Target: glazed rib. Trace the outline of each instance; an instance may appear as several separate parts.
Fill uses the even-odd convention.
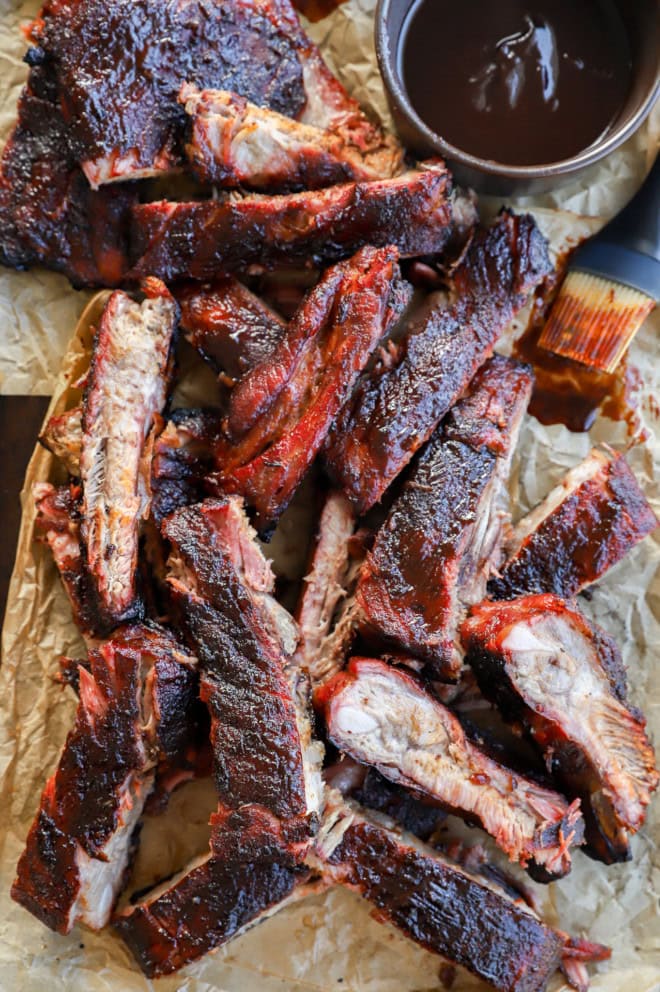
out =
[[[398,834],[390,820],[334,798],[328,805],[326,820],[316,848],[325,877],[355,890],[375,906],[380,918],[388,921],[422,946],[469,970],[502,992],[542,992],[559,964],[566,937],[543,923],[520,900],[515,901],[437,852],[423,845],[409,834]]]
[[[222,432],[222,416],[217,410],[179,408],[170,415],[163,429],[154,440],[151,460],[150,483],[150,511],[153,519],[159,527],[164,518],[183,506],[199,501],[204,496],[204,480],[214,463],[214,452]]]
[[[178,314],[177,305],[163,284],[154,279],[144,283],[145,299],[140,304],[121,291],[115,292],[108,300],[95,337],[83,408],[80,471],[83,490],[82,513],[82,533],[88,569],[95,583],[100,609],[110,621],[119,622],[133,616],[137,610],[136,571],[140,520],[148,514],[148,486],[149,466],[143,464],[146,441],[156,416],[165,404],[171,371],[170,350]]]
[[[206,3],[201,0],[119,0],[110,7],[102,0],[47,0],[31,30],[32,58],[45,58],[53,67],[64,116],[70,130],[73,149],[92,187],[113,181],[150,176],[177,167],[181,161],[181,139],[185,117],[176,99],[185,80],[201,85],[235,90],[261,105],[295,116],[305,104],[302,69],[297,52],[300,42],[292,34],[290,7],[281,0],[231,0],[221,3]]]
[[[3,151],[0,168],[0,262],[6,266],[21,269],[40,264],[65,274],[76,287],[120,284],[127,269],[127,225],[130,207],[137,199],[133,186],[95,192],[91,190],[71,151],[67,130],[49,80],[40,69],[33,69],[18,102],[18,120]]]
[[[452,204],[449,198],[450,182],[444,163],[430,163],[394,179],[337,185],[327,189],[280,196],[250,196],[211,201],[179,203],[163,201],[138,205],[133,211],[131,241],[134,263],[132,277],[154,274],[168,281],[178,278],[206,280],[234,272],[277,267],[325,265],[349,256],[365,245],[380,247],[393,244],[403,257],[441,252],[452,232]]]
[[[435,304],[433,296],[408,325],[393,358],[385,365],[364,375],[333,428],[326,452],[326,462],[333,480],[345,491],[360,515],[374,505],[419,448],[429,439],[436,426],[466,388],[477,369],[490,354],[500,334],[525,301],[528,294],[551,271],[546,242],[530,216],[503,212],[493,226],[477,233],[453,277],[454,302],[448,307]]]
[[[152,979],[171,973],[220,946],[270,915],[306,895],[309,871],[282,847],[274,850],[271,824],[237,810],[223,811],[211,815],[211,853],[190,865],[178,876],[154,890],[143,903],[116,916],[115,925],[145,974]]]
[[[156,627],[137,626],[121,628],[89,654],[90,668],[78,667],[80,699],[73,729],[69,734],[56,770],[43,791],[39,811],[29,833],[12,890],[12,897],[53,930],[67,934],[77,921],[100,930],[107,922],[129,865],[135,830],[146,799],[153,785],[158,760],[176,761],[185,756],[189,728],[182,716],[196,698],[196,676],[193,658],[183,652],[171,635]]]
[[[189,139],[185,147],[191,169],[198,181],[230,188],[242,187],[258,190],[277,190],[316,189],[343,182],[386,178],[395,174],[401,165],[401,155],[394,150],[388,162],[381,153],[375,156],[375,168],[363,154],[344,139],[340,130],[328,131],[255,105],[240,95],[223,90],[200,90],[193,85],[185,84],[178,97],[190,119]]]
[[[256,366],[271,356],[286,331],[286,322],[241,283],[231,277],[217,280],[208,286],[189,285],[175,293],[181,308],[180,326],[187,339],[221,376],[224,383],[230,385],[239,380]]]
[[[499,575],[489,582],[488,591],[495,599],[510,599],[522,595],[549,592],[569,599],[599,578],[658,525],[657,519],[623,456],[608,450],[593,449],[582,463],[571,470],[537,507],[514,527],[507,544],[507,559]]]
[[[460,400],[417,459],[399,497],[395,500],[360,573],[356,595],[368,633],[424,660],[434,678],[457,680],[463,660],[456,644],[460,623],[466,606],[480,601],[485,595],[487,579],[500,563],[502,530],[508,517],[508,474],[523,415],[530,398],[533,379],[530,368],[497,355],[479,369],[464,399]]]
[[[103,617],[99,615],[92,581],[87,571],[80,539],[81,497],[80,487],[73,485],[56,487],[48,483],[35,483],[33,490],[36,512],[35,526],[49,547],[71,605],[74,621],[88,644],[92,644],[97,637],[107,632]]]
[[[241,494],[256,511],[257,529],[266,530],[282,513],[325,440],[332,423],[377,344],[402,309],[408,297],[406,286],[400,282],[396,248],[362,248],[353,258],[328,270],[300,307],[273,355],[248,374],[231,393],[227,418],[228,443],[218,445],[217,472],[209,483],[216,491]]]
[[[565,875],[571,868],[570,846],[581,842],[583,827],[578,801],[569,805],[564,797],[502,766],[473,744],[466,736],[456,716],[424,690],[414,677],[381,661],[353,657],[346,668],[320,690],[314,700],[324,709],[328,736],[337,747],[359,761],[373,766],[389,779],[439,800],[447,809],[480,824],[512,861],[528,867],[535,878],[545,881]]]
[[[579,797],[584,811],[588,850],[606,863],[629,859],[628,834],[636,832],[644,821],[646,807],[659,779],[643,716],[627,702],[625,672],[618,649],[612,639],[557,596],[547,594],[524,597],[505,603],[483,603],[474,608],[462,631],[467,655],[485,695],[496,703],[506,718],[524,725],[569,796]]]
[[[291,894],[297,881],[308,876],[303,864],[318,823],[322,786],[320,771],[322,752],[312,739],[304,684],[289,663],[297,641],[296,624],[272,596],[274,577],[257,544],[238,499],[208,502],[179,510],[165,521],[163,532],[172,545],[168,578],[174,605],[192,642],[197,646],[202,670],[202,698],[210,709],[215,783],[219,801],[217,813],[212,817],[211,853],[119,920],[119,929],[147,975],[167,974],[225,942],[278,901]]]

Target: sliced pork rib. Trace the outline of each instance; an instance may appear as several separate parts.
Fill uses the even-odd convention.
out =
[[[399,171],[402,156],[393,149],[390,161],[386,161],[380,149],[373,165],[361,151],[344,139],[341,131],[328,131],[252,104],[242,96],[223,90],[201,90],[190,84],[183,86],[179,98],[191,120],[188,142],[185,147],[192,171],[199,181],[230,188],[242,187],[259,190],[278,190],[315,189],[343,182],[385,178]]]
[[[607,450],[594,449],[581,464],[570,470],[562,482],[549,493],[545,500],[515,526],[508,541],[508,558],[499,575],[491,580],[488,587],[490,595],[498,599],[511,599],[516,596],[547,592],[570,598],[600,577],[658,525],[657,519],[623,456]]]
[[[228,443],[218,445],[217,471],[208,486],[216,491],[242,494],[255,509],[258,529],[265,530],[280,516],[324,442],[333,421],[372,352],[408,299],[407,288],[400,282],[396,248],[362,248],[353,258],[330,269],[302,303],[274,353],[244,378],[231,392],[227,421]]]
[[[365,183],[340,184],[327,189],[280,196],[260,196],[180,203],[165,201],[137,205],[133,212],[131,240],[134,263],[132,277],[154,274],[168,281],[178,278],[206,280],[234,272],[279,267],[326,265],[348,256],[364,245],[395,245],[403,257],[441,252],[452,232],[452,204],[449,198],[450,182],[444,163],[430,163],[396,178]]]
[[[80,704],[56,770],[44,788],[38,813],[27,838],[26,848],[19,862],[11,896],[53,930],[67,934],[78,920],[93,929],[101,929],[108,921],[129,864],[134,832],[153,782],[158,760],[185,760],[189,728],[183,718],[187,708],[196,699],[197,685],[194,659],[185,653],[170,634],[157,627],[134,626],[119,629],[89,654],[89,668],[78,667]]]
[[[449,307],[435,303],[433,296],[410,322],[391,361],[364,376],[334,426],[326,452],[326,460],[331,476],[349,497],[360,514],[372,507],[417,451],[430,437],[437,425],[464,390],[477,369],[490,354],[497,339],[533,289],[551,271],[545,241],[531,217],[504,212],[491,228],[478,232],[453,277],[455,300]]]
[[[171,972],[219,946],[291,893],[309,874],[303,864],[318,824],[322,787],[320,768],[322,752],[312,740],[305,685],[289,664],[298,637],[294,621],[272,596],[274,577],[256,542],[239,500],[207,501],[178,511],[165,521],[163,532],[172,545],[168,578],[174,605],[192,642],[198,647],[202,672],[202,697],[210,710],[215,782],[220,804],[213,818],[210,852],[121,918],[118,927],[147,975],[154,976]]]
[[[145,299],[140,304],[121,291],[115,292],[108,300],[94,340],[91,365],[83,405],[80,475],[83,489],[82,512],[82,533],[88,569],[95,583],[100,610],[116,623],[134,615],[137,608],[136,571],[140,520],[148,513],[148,484],[149,466],[144,464],[145,446],[156,415],[165,407],[171,367],[170,350],[178,315],[177,304],[159,280],[146,280],[144,285]]]
[[[129,209],[138,197],[132,185],[95,192],[91,190],[70,149],[67,131],[57,101],[41,71],[34,68],[18,102],[18,120],[4,150],[0,164],[0,264],[20,269],[39,264],[66,274],[75,287],[120,284],[127,269],[127,242]]]
[[[180,163],[179,139],[186,119],[176,99],[184,81],[235,90],[261,105],[295,116],[306,103],[297,39],[291,36],[290,7],[282,0],[231,0],[221,3],[196,0],[119,0],[110,7],[102,0],[47,0],[31,29],[32,59],[44,59],[55,75],[60,100],[74,150],[92,187],[119,179],[144,177],[172,169]]]
[[[204,479],[213,466],[215,449],[222,433],[222,417],[218,410],[179,408],[170,415],[163,429],[154,440],[152,452],[150,479],[150,510],[153,520],[160,526],[164,518],[179,508],[199,501],[204,496]]]
[[[496,702],[505,717],[524,726],[569,795],[580,797],[585,818],[588,850],[606,863],[629,858],[627,835],[640,829],[651,794],[657,787],[659,778],[642,715],[627,703],[625,673],[618,649],[611,638],[558,597],[548,594],[524,597],[505,603],[483,603],[474,608],[462,631],[468,659],[486,696]]]
[[[400,834],[390,820],[333,797],[328,804],[324,826],[316,845],[317,854],[324,877],[355,890],[375,906],[379,918],[389,922],[422,946],[469,970],[502,992],[542,992],[559,964],[567,937],[546,925],[519,900],[510,899],[504,893],[437,852],[425,846],[410,834]]]
[[[570,846],[581,842],[583,825],[577,800],[570,805],[560,794],[543,787],[496,762],[468,739],[455,715],[424,690],[414,677],[379,660],[353,657],[346,668],[316,693],[315,702],[324,709],[329,739],[343,751],[359,761],[376,767],[385,777],[437,799],[450,810],[479,823],[511,859],[528,867],[534,876],[545,881],[565,875],[571,867]]]
[[[181,308],[180,325],[185,337],[221,376],[224,383],[229,385],[239,380],[255,367],[272,355],[286,330],[286,322],[241,283],[230,276],[205,286],[188,285],[175,292]]]
[[[463,608],[484,598],[487,579],[500,563],[502,530],[508,517],[508,473],[522,418],[531,394],[533,378],[529,367],[496,355],[476,373],[465,398],[459,401],[416,461],[400,496],[396,499],[361,570],[356,595],[369,633],[425,660],[433,678],[457,680],[463,660],[456,644]]]
[[[62,462],[69,474],[75,477],[79,476],[80,470],[80,454],[82,439],[82,407],[75,407],[61,414],[54,415],[49,418],[39,439],[41,444]]]
[[[56,487],[48,483],[36,483],[33,488],[36,513],[35,527],[49,547],[71,605],[74,621],[88,643],[107,631],[104,618],[99,615],[93,583],[87,570],[80,538],[81,504],[81,491],[79,486],[73,485]]]

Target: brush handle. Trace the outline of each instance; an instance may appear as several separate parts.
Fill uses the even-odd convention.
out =
[[[625,208],[595,236],[583,244],[577,251],[570,267],[628,285],[653,298],[656,302],[660,301],[660,159],[659,155],[641,188]]]

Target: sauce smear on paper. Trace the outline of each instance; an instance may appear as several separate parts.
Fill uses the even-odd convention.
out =
[[[293,0],[293,4],[299,12],[303,14],[308,20],[314,23],[320,21],[331,13],[347,0]]]
[[[400,74],[411,101],[420,117],[440,136],[462,150],[486,159],[517,165],[538,165],[568,158],[591,146],[611,127],[626,100],[631,82],[631,58],[625,27],[613,0],[455,0],[416,0],[403,27],[399,52]]]

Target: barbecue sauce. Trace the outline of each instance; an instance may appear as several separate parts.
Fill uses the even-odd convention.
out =
[[[304,15],[310,22],[315,23],[325,18],[347,0],[293,0],[294,5],[298,11]]]
[[[612,126],[627,97],[631,81],[631,59],[625,28],[613,0],[500,0],[493,2],[470,0],[416,0],[403,27],[399,51],[400,73],[409,97],[419,116],[441,137],[462,150],[485,159],[513,165],[538,165],[569,158],[595,143]]]

